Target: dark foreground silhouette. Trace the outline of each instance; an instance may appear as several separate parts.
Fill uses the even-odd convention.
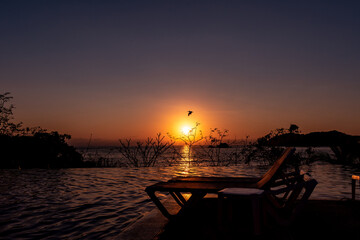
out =
[[[14,136],[4,135],[0,135],[0,144],[1,148],[0,157],[0,168],[59,168],[82,167],[86,167],[86,165],[81,154],[76,151],[74,147],[70,146],[66,143],[66,139],[70,137],[69,135],[62,135],[57,132],[38,132],[33,135],[27,136],[18,135]]]
[[[346,200],[342,201],[324,200],[310,200],[301,214],[292,225],[285,227],[276,225],[272,219],[267,219],[267,225],[262,227],[262,234],[254,237],[253,233],[251,206],[251,202],[239,202],[233,210],[232,221],[227,224],[222,230],[219,230],[218,220],[217,203],[216,198],[203,199],[203,201],[196,208],[190,209],[176,219],[170,221],[156,239],[161,240],[180,240],[184,239],[191,240],[206,239],[213,240],[258,239],[290,240],[313,239],[359,239],[360,235],[359,229],[360,223],[358,217],[360,213],[360,202]]]
[[[337,162],[345,164],[350,163],[360,163],[360,136],[349,135],[341,132],[335,131],[321,132],[312,132],[307,134],[303,134],[291,132],[281,134],[277,134],[273,136],[269,134],[257,140],[261,145],[270,146],[287,146],[310,147],[330,147],[336,156]]]

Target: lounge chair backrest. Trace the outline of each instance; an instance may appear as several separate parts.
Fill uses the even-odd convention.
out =
[[[318,183],[316,180],[306,175],[302,175],[302,178],[297,178],[295,182],[292,185],[284,187],[283,189],[278,189],[273,191],[269,189],[267,196],[268,203],[265,208],[268,213],[274,217],[278,224],[283,225],[290,225],[302,211],[307,201]],[[274,195],[272,193],[278,194],[282,192],[286,193],[291,192],[286,199],[281,199],[281,202],[277,201],[278,198]]]
[[[290,147],[286,149],[283,154],[263,176],[260,181],[256,183],[257,188],[261,189],[265,189],[270,188],[271,183],[275,181],[277,176],[279,175],[279,172],[284,164],[285,161],[290,158],[295,151],[295,148]]]
[[[296,203],[296,205],[303,204],[308,200],[311,194],[316,186],[318,182],[315,179],[311,178],[307,175],[303,175],[303,179],[295,184],[294,185],[293,190],[285,204],[287,208],[292,208]],[[302,196],[299,200],[299,196],[303,192]]]

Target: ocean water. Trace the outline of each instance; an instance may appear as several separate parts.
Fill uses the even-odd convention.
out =
[[[269,168],[264,166],[242,164],[235,166],[214,167],[189,165],[186,161],[177,165],[145,168],[94,168],[49,170],[39,169],[9,170],[0,170],[0,239],[114,239],[130,224],[134,222],[145,213],[150,211],[156,207],[149,199],[144,190],[146,186],[178,176],[200,175],[205,176],[259,176]],[[319,183],[312,195],[311,199],[347,199],[351,197],[351,178],[353,174],[360,175],[360,171],[350,167],[320,162],[316,162],[301,168],[310,173]],[[357,196],[359,200],[359,187],[357,187]],[[161,194],[161,198],[168,197]]]

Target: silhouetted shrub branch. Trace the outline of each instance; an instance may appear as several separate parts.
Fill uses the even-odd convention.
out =
[[[22,125],[21,121],[20,123],[15,123],[11,121],[14,119],[13,114],[13,109],[15,108],[13,104],[10,104],[11,99],[13,98],[8,91],[3,94],[0,94],[0,134],[5,135],[13,135],[19,131],[21,130]]]
[[[212,129],[210,129],[210,134],[204,138],[206,142],[202,145],[200,145],[200,150],[197,154],[198,158],[203,159],[210,162],[211,165],[216,166],[224,165],[228,165],[231,163],[230,158],[231,153],[228,152],[230,151],[223,151],[224,148],[228,148],[231,146],[228,144],[223,142],[224,138],[228,136],[229,131],[225,129],[225,130],[222,131],[216,128]]]
[[[146,141],[137,141],[134,146],[131,139],[119,140],[120,144],[119,151],[121,155],[125,158],[129,166],[140,167],[147,167],[154,166],[157,162],[160,156],[161,156],[165,153],[174,145],[174,141],[166,142],[164,141],[165,137],[158,133],[155,138],[148,137]]]
[[[188,133],[183,133],[179,136],[174,136],[169,133],[168,134],[169,138],[173,140],[174,141],[181,141],[188,147],[187,151],[185,155],[186,155],[185,158],[182,154],[178,153],[178,155],[179,157],[184,160],[184,159],[188,161],[189,163],[194,160],[192,155],[193,151],[193,146],[204,139],[204,137],[201,130],[198,129],[200,124],[197,121],[194,127],[190,129]]]

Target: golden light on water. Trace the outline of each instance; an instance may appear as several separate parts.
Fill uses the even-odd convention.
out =
[[[180,173],[182,174],[180,175],[188,175],[190,171],[190,164],[193,159],[192,159],[190,150],[189,146],[185,145],[186,146],[183,146],[181,150],[181,154],[183,158],[179,167],[182,169]]]
[[[185,145],[179,149],[179,152],[181,156],[180,159],[179,164],[175,166],[174,173],[177,176],[197,175],[199,175],[199,171],[197,166],[192,164],[191,163],[193,159],[189,153],[190,149],[189,146]]]
[[[187,145],[185,145],[182,147],[181,154],[183,157],[183,161],[188,163],[192,161],[193,160],[191,154],[191,150],[189,146]]]

